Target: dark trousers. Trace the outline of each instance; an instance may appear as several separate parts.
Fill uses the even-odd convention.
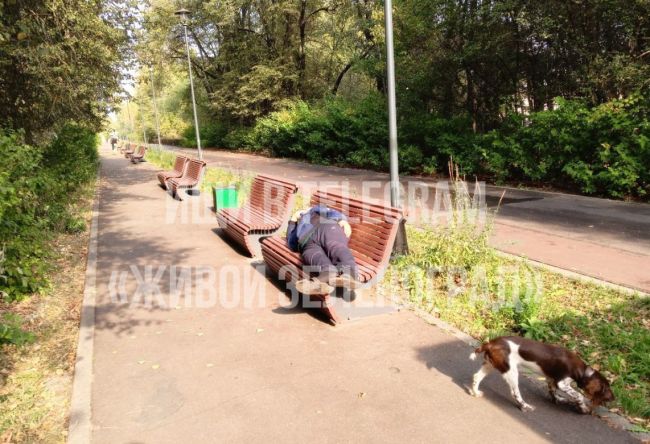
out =
[[[352,277],[356,279],[356,266],[354,258],[351,251],[348,246],[348,240],[342,227],[333,222],[317,223],[310,238],[305,245],[302,251],[303,262],[307,265],[312,267],[311,271],[317,273],[320,280],[327,282],[330,277],[334,277],[341,273],[349,273]]]

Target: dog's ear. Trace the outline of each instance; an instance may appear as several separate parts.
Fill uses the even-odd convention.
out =
[[[588,366],[585,371],[584,377],[589,378],[593,376],[595,372],[595,371],[592,367]]]

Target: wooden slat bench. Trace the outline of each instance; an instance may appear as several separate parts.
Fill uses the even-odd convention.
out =
[[[127,143],[125,146],[123,151],[121,152],[126,156],[124,157],[129,158],[130,155],[134,153],[136,145],[131,143]]]
[[[274,234],[286,228],[289,216],[288,212],[292,209],[294,197],[297,190],[297,184],[282,179],[264,175],[259,175],[254,178],[251,189],[249,202],[241,208],[225,209],[217,211],[217,218],[219,225],[223,232],[240,245],[253,257],[261,257],[260,239]]]
[[[147,147],[140,145],[135,152],[131,153],[128,157],[129,157],[132,163],[139,163],[144,157],[147,150]]]
[[[399,226],[403,218],[402,210],[380,203],[373,203],[330,192],[317,191],[311,198],[310,206],[323,205],[340,211],[348,217],[352,230],[349,246],[356,261],[359,281],[363,283],[363,287],[373,286],[383,275],[388,265]],[[273,274],[286,282],[288,288],[293,288],[298,280],[309,277],[309,273],[303,270],[303,264],[300,253],[292,252],[287,245],[286,237],[267,237],[261,241],[262,254],[265,262]],[[331,304],[330,294],[310,299],[319,299],[321,307],[334,322],[341,322]]]
[[[184,156],[178,155],[175,160],[175,162],[172,171],[163,171],[158,173],[157,177],[162,187],[166,189],[166,181],[172,178],[178,178],[182,176],[187,162],[188,158]]]
[[[205,161],[194,159],[188,159],[186,166],[181,177],[167,179],[166,187],[171,194],[181,200],[182,199],[178,190],[189,190],[198,189],[203,177],[207,165]]]

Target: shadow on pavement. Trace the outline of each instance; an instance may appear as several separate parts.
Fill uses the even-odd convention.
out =
[[[553,442],[572,444],[578,442],[584,442],[584,436],[580,433],[582,429],[597,433],[601,440],[595,442],[605,443],[638,442],[629,433],[612,428],[602,420],[592,416],[579,414],[567,406],[559,406],[551,403],[546,392],[545,383],[538,384],[520,374],[519,385],[523,399],[535,407],[535,411],[525,413],[520,411],[511,399],[509,389],[497,371],[493,372],[484,379],[480,387],[485,397],[473,399],[475,403],[489,403],[505,412],[537,433]],[[472,348],[458,340],[453,339],[448,342],[433,346],[416,348],[415,352],[418,359],[430,370],[434,369],[449,377],[458,387],[458,396],[470,396],[468,391],[473,375],[481,365],[480,361],[471,361],[469,358]],[[562,430],[563,434],[556,434],[554,430]]]

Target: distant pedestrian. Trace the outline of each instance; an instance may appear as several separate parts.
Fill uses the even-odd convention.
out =
[[[116,133],[115,130],[113,130],[109,138],[112,148],[113,152],[116,148],[116,144],[118,143],[118,138]]]

